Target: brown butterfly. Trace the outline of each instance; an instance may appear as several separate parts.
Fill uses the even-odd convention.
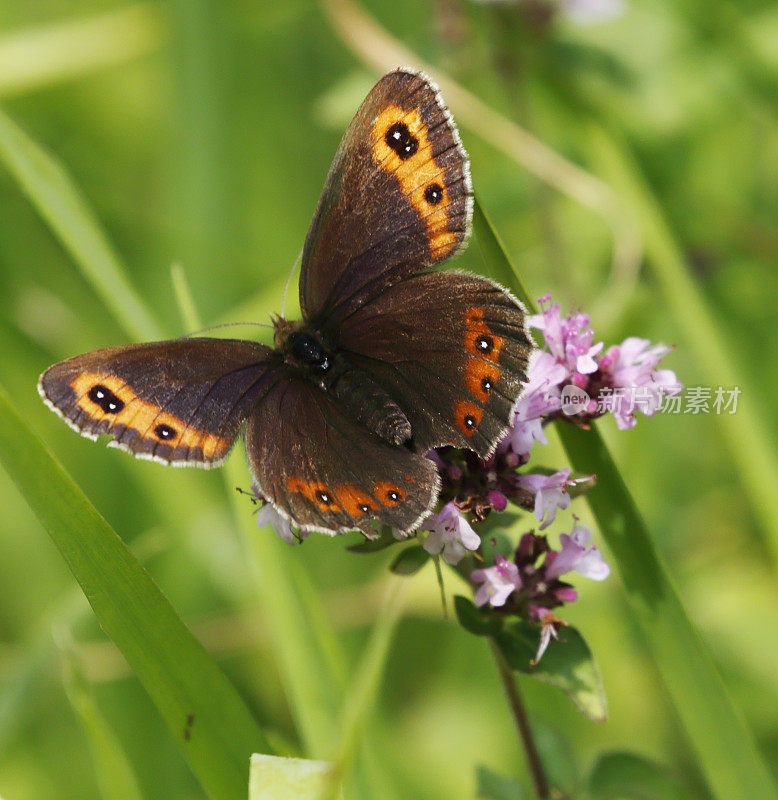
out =
[[[497,283],[470,274],[429,270],[466,244],[472,215],[472,193],[468,160],[453,121],[433,83],[423,75],[402,69],[382,77],[362,104],[339,146],[304,246],[299,290],[303,321],[274,318],[274,349],[252,341],[196,338],[101,349],[54,365],[41,376],[38,388],[46,404],[78,432],[93,439],[105,432],[114,438],[108,444],[169,465],[217,466],[224,461],[244,420],[246,449],[255,487],[284,516],[301,529],[334,533],[357,529],[373,536],[372,520],[406,532],[414,530],[435,505],[440,484],[434,465],[424,454],[432,447],[446,445],[467,448],[486,458],[507,429],[533,346],[522,305]]]

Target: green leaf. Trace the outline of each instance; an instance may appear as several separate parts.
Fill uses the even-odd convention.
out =
[[[527,795],[521,785],[514,779],[502,776],[483,765],[479,765],[476,769],[476,800],[524,800]]]
[[[592,770],[588,783],[589,793],[598,800],[690,800],[697,795],[690,792],[689,788],[678,782],[661,766],[640,755],[626,752],[613,752],[601,755]]]
[[[253,754],[251,758],[250,769],[249,800],[319,800],[329,785],[330,763],[323,761]]]
[[[35,625],[27,631],[26,640],[21,646],[23,652],[13,672],[5,675],[0,693],[0,754],[6,750],[14,733],[14,727],[19,725],[25,713],[30,713],[34,707],[32,699],[41,682],[50,676],[52,661],[58,656],[58,650],[52,636],[52,630],[72,631],[88,614],[91,618],[92,611],[79,586],[74,583],[58,596],[44,613],[40,614]],[[132,551],[141,563],[162,550],[164,546],[158,530],[153,529],[145,534],[136,537],[130,546]]]
[[[249,755],[258,749],[269,750],[265,737],[238,694],[216,664],[183,623],[146,571],[12,406],[5,392],[0,388],[0,461],[59,549],[94,610],[100,625],[121,651],[164,718],[195,775],[213,800],[232,800],[245,794]],[[195,721],[185,735],[188,719]]]
[[[549,783],[561,795],[567,797],[575,797],[578,793],[580,777],[576,759],[576,754],[570,742],[556,725],[569,729],[569,725],[565,719],[552,719],[555,726],[548,724],[544,718],[535,716],[532,722],[533,735],[539,756]]]
[[[395,558],[389,568],[394,574],[409,576],[414,574],[424,567],[431,555],[420,545],[415,545],[402,550]]]
[[[499,632],[502,626],[502,619],[496,616],[490,608],[479,608],[470,600],[464,596],[456,595],[454,599],[455,612],[460,625],[469,632],[479,636],[493,636]]]
[[[706,647],[689,619],[620,473],[595,426],[588,432],[567,423],[556,427],[574,469],[597,475],[598,485],[586,498],[618,566],[633,615],[641,630],[713,793],[722,800],[735,797],[759,797],[765,800],[778,800],[778,793],[752,737],[735,707]],[[492,238],[486,249],[490,258],[500,263],[494,268],[507,275],[514,270],[480,206],[476,221],[479,238]],[[530,309],[534,308],[519,281],[511,284]]]
[[[560,627],[558,641],[552,641],[539,663],[533,666],[532,662],[537,653],[540,630],[539,626],[523,620],[512,620],[493,637],[511,669],[527,674],[559,689],[571,698],[577,707],[592,720],[605,721],[607,714],[606,699],[599,671],[592,657],[590,649],[579,632],[571,626]]]
[[[104,304],[128,333],[137,340],[164,339],[160,328],[131,284],[87,203],[63,166],[0,111],[0,159],[69,253]]]

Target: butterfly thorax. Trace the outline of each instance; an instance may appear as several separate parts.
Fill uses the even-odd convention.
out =
[[[401,409],[385,390],[368,373],[353,366],[348,359],[348,354],[339,352],[333,344],[327,342],[321,331],[304,322],[291,322],[277,317],[274,321],[276,349],[283,355],[285,364],[298,375],[312,381],[323,390],[333,396],[348,411],[349,415],[386,441],[399,446],[409,441],[412,435],[410,423]]]

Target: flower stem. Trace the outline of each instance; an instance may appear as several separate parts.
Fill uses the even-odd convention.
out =
[[[503,655],[495,641],[490,638],[490,644],[518,731],[521,742],[534,785],[536,794],[539,800],[547,800],[550,795],[549,785],[532,732],[523,702],[520,695],[513,675]]]

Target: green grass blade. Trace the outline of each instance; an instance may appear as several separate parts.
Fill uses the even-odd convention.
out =
[[[329,756],[337,729],[338,708],[341,702],[341,685],[331,663],[324,655],[316,629],[320,625],[309,617],[299,585],[305,582],[305,576],[299,574],[299,563],[290,557],[288,545],[279,540],[272,529],[259,530],[244,498],[233,490],[236,517],[250,555],[258,593],[273,629],[275,650],[288,692],[291,710],[307,756],[317,759]],[[225,467],[225,478],[229,487],[247,485],[246,465],[233,458]]]
[[[178,263],[171,265],[171,278],[181,320],[186,334],[192,333],[199,330],[203,327],[183,266]]]
[[[176,143],[180,153],[176,161],[176,195],[177,213],[170,217],[177,224],[176,237],[177,256],[186,264],[191,276],[206,275],[224,258],[229,239],[226,232],[232,218],[225,205],[232,196],[226,184],[228,168],[225,163],[227,145],[224,135],[225,120],[229,112],[225,103],[231,84],[229,80],[230,61],[221,50],[223,43],[223,10],[215,0],[176,0],[168,5],[171,34],[170,54],[173,59],[175,84],[174,107],[177,118]]]
[[[32,26],[0,35],[0,97],[28,93],[121,64],[146,55],[159,46],[162,36],[160,15],[153,6],[141,3],[91,16]]]
[[[559,424],[559,434],[573,469],[597,474],[597,487],[586,495],[599,527],[617,563],[633,613],[647,642],[713,794],[720,799],[755,797],[776,800],[778,793],[758,752],[753,738],[733,704],[708,651],[688,617],[653,544],[643,521],[615,463],[596,429],[584,432],[572,425]],[[508,275],[515,270],[504,250],[494,236],[487,217],[482,210],[476,220],[476,232],[480,238],[491,237],[494,241],[482,243],[482,252],[488,253],[491,262],[492,274]],[[514,280],[510,285],[530,308],[534,306],[518,281]]]
[[[778,564],[778,506],[775,502],[774,488],[778,483],[778,456],[765,431],[770,430],[770,424],[763,419],[763,410],[755,400],[760,393],[745,382],[726,343],[724,330],[692,278],[683,254],[676,243],[660,207],[630,153],[601,128],[592,127],[590,138],[592,149],[608,178],[633,209],[643,234],[646,254],[665,296],[666,305],[683,334],[685,344],[693,354],[699,370],[698,377],[708,386],[740,387],[737,413],[717,415],[715,426],[727,447],[754,515],[761,521],[774,562]]]
[[[708,651],[688,617],[625,484],[597,430],[583,431],[572,425],[565,425],[558,431],[574,469],[584,468],[597,475],[598,485],[586,498],[597,520],[599,528],[618,564],[634,616],[638,622],[693,748],[713,794],[720,799],[743,797],[778,798],[778,793],[758,752],[753,737],[736,709]]]
[[[88,599],[103,629],[120,649],[166,721],[189,764],[211,799],[230,800],[245,796],[248,779],[249,758],[252,752],[269,749],[265,737],[232,685],[197,640],[191,634],[152,579],[45,446],[12,407],[4,391],[0,390],[0,461],[61,552]],[[188,736],[184,734],[189,719],[192,723]]]
[[[162,38],[162,21],[159,12],[150,4],[139,3],[95,15],[32,26],[0,35],[0,97],[25,93],[50,87],[55,84],[81,77],[146,55],[158,47]]]
[[[162,331],[131,284],[87,203],[63,166],[32,139],[0,110],[0,159],[76,263],[86,279],[118,322],[135,340],[164,339]]]
[[[497,232],[476,197],[474,198],[473,229],[477,247],[482,259],[484,275],[491,278],[510,290],[524,303],[530,313],[534,313],[534,304],[521,280],[520,276],[511,262],[507,257],[505,248]]]
[[[141,800],[142,795],[130,763],[121,745],[100,710],[79,662],[71,642],[65,640],[62,647],[64,682],[66,693],[73,709],[79,719],[90,749],[100,792],[104,800]]]
[[[30,714],[33,706],[30,699],[44,678],[49,676],[52,662],[57,654],[57,646],[52,637],[52,630],[71,631],[91,611],[83,594],[77,585],[72,585],[61,595],[27,632],[27,639],[22,645],[23,653],[9,679],[4,682],[0,696],[0,753],[4,752],[8,746],[15,728],[20,725],[25,714]],[[138,536],[132,543],[131,550],[143,564],[148,558],[164,549],[161,539],[154,533]]]
[[[273,633],[274,652],[278,661],[290,708],[305,754],[313,758],[326,758],[332,755],[334,743],[343,727],[343,707],[351,690],[343,647],[323,606],[321,598],[293,551],[277,537],[272,529],[258,529],[246,502],[233,488],[247,484],[245,466],[236,457],[225,466],[226,485],[233,498],[236,522],[243,537],[261,606]],[[354,795],[363,800],[376,796],[387,798],[395,797],[391,777],[383,767],[380,758],[366,741],[362,747],[353,777]]]
[[[329,800],[334,800],[337,795],[339,786],[355,756],[362,733],[378,692],[391,643],[404,607],[404,597],[409,581],[394,577],[390,581],[376,621],[359,663],[343,710],[341,730],[332,761],[333,766],[330,778],[329,793],[324,796]]]

